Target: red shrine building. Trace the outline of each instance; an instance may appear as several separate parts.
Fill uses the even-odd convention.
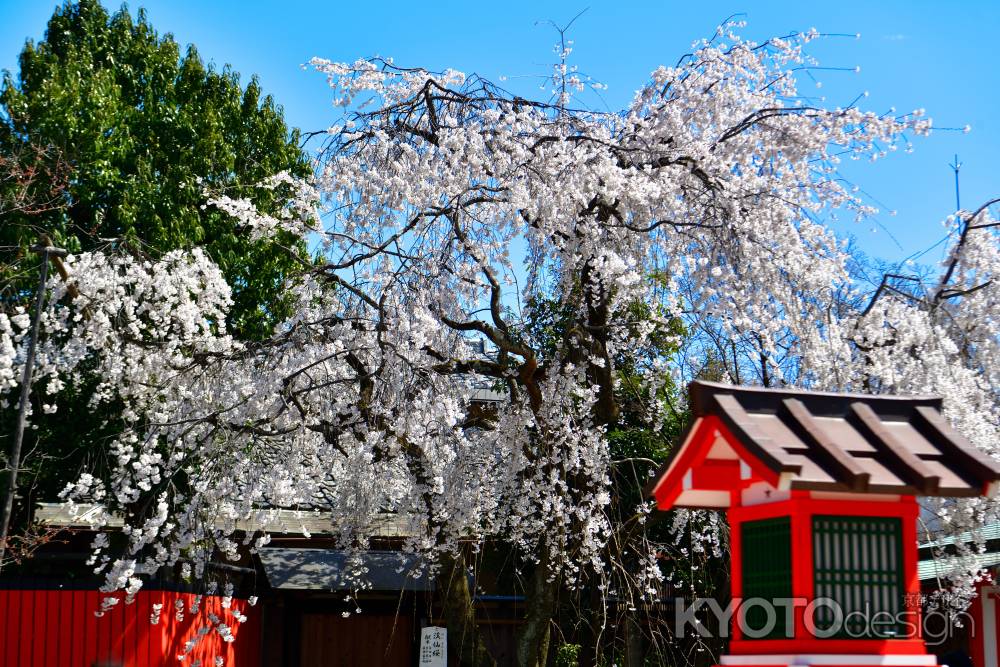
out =
[[[921,637],[917,541],[918,495],[954,497],[993,495],[1000,481],[1000,466],[952,429],[941,416],[941,399],[772,390],[694,381],[690,388],[693,422],[681,442],[647,489],[661,511],[679,507],[725,510],[730,525],[732,598],[737,603],[728,653],[719,660],[723,666],[859,665],[926,666],[938,664]]]

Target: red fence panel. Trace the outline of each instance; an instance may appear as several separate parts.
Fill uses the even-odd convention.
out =
[[[191,665],[200,658],[202,667],[214,667],[216,657],[222,657],[225,667],[260,667],[260,628],[259,611],[250,608],[245,600],[233,599],[230,608],[223,608],[220,596],[204,596],[199,613],[191,614],[194,594],[142,590],[131,605],[120,602],[98,617],[104,595],[97,591],[0,589],[0,664],[4,667],[158,667]],[[209,619],[210,612],[229,628],[236,641],[225,642]],[[201,637],[182,662],[178,660],[186,642]],[[150,623],[153,603],[163,604],[158,623]],[[183,602],[184,620],[176,621],[176,600]],[[236,614],[247,615],[247,621],[239,624]]]

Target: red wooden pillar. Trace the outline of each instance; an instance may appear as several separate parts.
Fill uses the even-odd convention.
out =
[[[730,528],[731,559],[730,566],[731,594],[734,601],[742,599],[743,595],[742,548],[742,519],[739,507],[735,506],[727,512],[727,517]],[[741,623],[733,623],[729,633],[732,640],[742,639]]]
[[[814,588],[814,567],[812,526],[813,516],[810,504],[797,496],[794,500],[788,501],[792,535],[791,544],[792,548],[793,574],[792,586],[793,597],[807,604],[815,599]],[[796,605],[795,616],[795,640],[805,640],[812,637],[811,629],[807,627],[807,619],[805,606]]]

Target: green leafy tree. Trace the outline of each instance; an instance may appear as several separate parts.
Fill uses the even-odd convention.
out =
[[[253,184],[282,171],[306,176],[312,167],[299,146],[299,134],[285,126],[282,109],[263,93],[255,78],[242,88],[238,75],[227,66],[221,72],[204,63],[192,45],[184,53],[171,35],[158,36],[141,9],[135,20],[124,7],[112,16],[95,0],[82,0],[59,7],[51,18],[43,41],[27,43],[19,57],[20,75],[5,74],[0,99],[0,113],[8,127],[0,140],[56,147],[72,166],[74,175],[66,194],[66,208],[46,216],[4,220],[1,244],[25,245],[35,240],[38,231],[45,231],[72,252],[118,243],[142,253],[155,254],[178,247],[202,246],[222,268],[234,291],[236,303],[229,323],[234,334],[249,339],[262,338],[286,312],[282,280],[295,261],[275,243],[253,243],[228,217],[203,204],[205,187],[239,196]]]
[[[38,258],[27,249],[44,233],[71,252],[112,247],[135,256],[137,261],[177,248],[200,246],[221,266],[233,290],[235,303],[227,325],[233,334],[248,341],[265,338],[288,311],[284,279],[298,261],[288,246],[304,257],[306,248],[289,237],[255,243],[229,217],[205,205],[205,189],[241,197],[264,178],[282,172],[307,177],[312,164],[300,147],[300,133],[287,127],[281,109],[253,78],[245,87],[228,65],[220,71],[204,63],[192,45],[184,53],[171,35],[158,35],[141,9],[134,19],[125,7],[110,15],[97,0],[79,0],[57,8],[40,43],[27,42],[19,57],[19,74],[5,72],[0,93],[0,157],[30,156],[31,174],[70,173],[56,189],[37,182],[47,207],[4,206],[0,211],[0,280],[0,309],[29,305],[37,279]],[[72,385],[62,390],[59,413],[49,416],[35,400],[33,428],[27,435],[19,485],[18,522],[37,500],[51,500],[82,465],[100,465],[108,434],[116,432],[116,408],[91,409],[86,399],[93,387]],[[4,201],[27,198],[36,181],[10,178],[3,181]],[[0,433],[9,443],[16,405],[0,408]],[[278,189],[271,192],[278,203],[283,193]],[[50,155],[59,164],[44,164]]]

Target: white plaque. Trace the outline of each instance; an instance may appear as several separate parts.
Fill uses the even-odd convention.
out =
[[[430,626],[422,628],[420,645],[419,662],[420,667],[447,667],[447,628]]]

